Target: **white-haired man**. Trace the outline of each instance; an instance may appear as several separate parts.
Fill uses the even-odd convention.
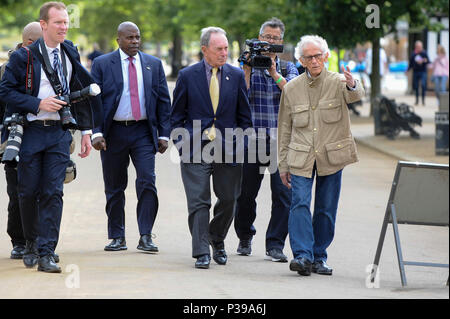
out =
[[[294,258],[290,264],[290,270],[296,271],[301,275],[310,275],[312,271],[319,274],[332,275],[332,269],[326,264],[327,256],[326,250],[333,241],[336,215],[341,185],[342,169],[347,165],[358,161],[355,143],[350,130],[350,120],[347,104],[355,102],[363,97],[364,91],[360,83],[353,79],[349,69],[343,69],[344,79],[340,74],[326,70],[324,63],[328,60],[329,50],[326,41],[318,36],[307,35],[302,37],[296,48],[296,56],[307,71],[288,83],[283,90],[280,104],[278,134],[279,168],[280,176],[284,184],[293,190],[288,227],[290,243]],[[312,186],[316,174],[316,183],[314,213],[312,220],[310,207],[312,195]]]

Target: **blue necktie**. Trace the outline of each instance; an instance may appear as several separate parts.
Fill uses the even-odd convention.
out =
[[[53,69],[56,71],[59,76],[61,83],[62,89],[62,93],[63,95],[68,94],[68,90],[66,78],[64,75],[60,61],[58,54],[59,51],[58,48],[55,48],[52,52],[54,55],[53,65]],[[54,92],[57,93],[59,92]]]

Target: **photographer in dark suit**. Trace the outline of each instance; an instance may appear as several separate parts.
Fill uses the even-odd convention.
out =
[[[85,68],[81,64],[78,52],[71,42],[65,40],[69,22],[66,6],[60,2],[47,2],[40,8],[40,23],[44,37],[29,46],[30,52],[23,48],[12,54],[0,86],[0,99],[8,104],[7,114],[18,113],[26,115],[28,124],[24,132],[19,154],[18,173],[18,184],[19,202],[26,245],[23,260],[26,267],[33,267],[38,263],[38,270],[52,273],[61,271],[54,258],[54,252],[57,245],[63,206],[63,185],[69,160],[70,145],[72,140],[71,133],[63,129],[58,111],[67,103],[55,97],[79,90],[94,82]],[[101,121],[101,105],[97,97],[72,105],[78,128],[82,131],[81,150],[79,156],[83,158],[89,155],[91,149],[90,130]],[[27,94],[28,57],[30,53],[33,67],[31,94]],[[46,73],[55,75],[49,77]]]
[[[20,214],[20,209],[17,188],[17,164],[16,160],[11,162],[7,162],[4,166],[7,185],[7,193],[9,198],[8,209],[8,217],[7,232],[10,236],[13,247],[10,257],[12,259],[22,259],[25,248],[26,241],[23,234],[22,222]],[[22,42],[17,45],[16,49],[9,52],[9,56],[15,51],[19,50],[21,47],[25,47],[30,45],[42,36],[42,30],[40,24],[37,22],[31,22],[24,27],[22,34]],[[0,101],[0,120],[3,124],[4,115],[6,108],[6,104]],[[6,126],[2,128],[1,137],[1,143],[6,145],[7,135],[7,128]],[[0,80],[2,79],[7,63],[6,61],[5,64],[0,67]],[[3,152],[3,145],[0,151],[0,159]]]

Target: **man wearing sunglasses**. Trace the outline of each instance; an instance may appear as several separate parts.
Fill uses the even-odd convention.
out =
[[[237,203],[234,226],[240,241],[237,251],[239,255],[247,256],[251,254],[251,243],[256,230],[253,224],[256,218],[256,200],[266,169],[269,171],[272,196],[272,205],[271,216],[266,233],[266,252],[267,258],[275,262],[287,262],[287,257],[282,253],[288,232],[288,219],[291,200],[291,191],[283,185],[278,172],[276,162],[276,134],[279,104],[282,90],[287,82],[299,75],[294,63],[280,60],[276,53],[268,52],[264,54],[272,58],[272,65],[269,69],[252,68],[247,65],[243,66],[247,86],[252,117],[253,126],[258,134],[256,139],[250,139],[243,168],[242,191]],[[284,24],[276,17],[261,24],[258,40],[278,45],[282,45],[285,29]]]

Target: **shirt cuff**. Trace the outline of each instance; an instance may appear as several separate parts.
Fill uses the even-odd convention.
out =
[[[83,130],[85,131],[81,131],[81,135],[83,136],[88,134],[91,135],[92,135],[92,130]]]
[[[351,88],[347,85],[346,84],[347,89],[351,91],[355,91],[357,86],[357,82],[355,79],[355,84],[353,88]]]
[[[97,137],[103,137],[103,135],[100,131],[99,133],[96,133],[91,136],[91,140],[93,140]]]
[[[167,137],[160,136],[162,137],[158,137],[158,139],[161,139],[167,141],[171,140]]]

